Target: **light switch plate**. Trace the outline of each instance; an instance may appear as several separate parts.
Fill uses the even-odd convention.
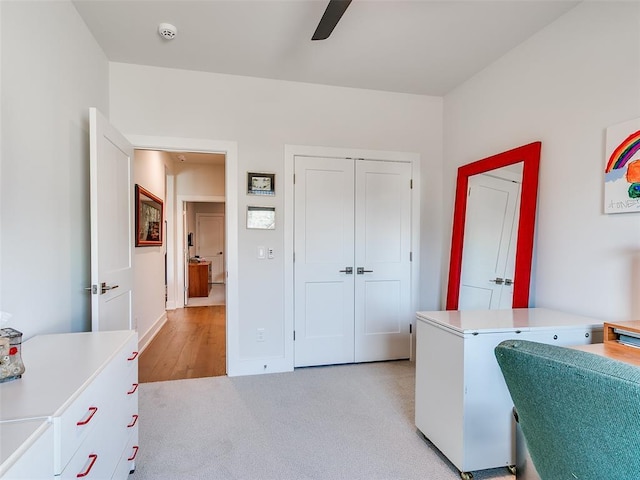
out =
[[[266,257],[266,248],[263,246],[258,246],[257,251],[257,258],[260,259],[265,259]]]

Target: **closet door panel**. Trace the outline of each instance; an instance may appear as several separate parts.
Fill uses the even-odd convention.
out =
[[[355,362],[408,358],[410,354],[409,325],[412,320],[410,293],[411,203],[411,164],[403,163],[364,160],[356,162],[355,241],[355,261],[356,265],[355,288]],[[358,274],[358,266],[362,272]]]
[[[295,157],[295,228],[294,232],[295,332],[295,366],[349,363],[354,362],[354,325],[353,321],[354,275],[346,272],[348,267],[353,268],[354,252],[354,171],[353,160],[312,157]]]

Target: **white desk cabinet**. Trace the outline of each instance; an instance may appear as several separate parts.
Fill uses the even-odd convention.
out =
[[[88,479],[126,479],[130,471],[134,469],[137,450],[138,408],[137,387],[137,334],[133,331],[82,333],[37,336],[24,343],[21,351],[27,369],[22,379],[0,384],[0,433],[3,438],[8,434],[13,435],[15,445],[1,443],[3,448],[0,467],[1,480],[27,478],[31,479],[50,478],[63,479],[80,477]],[[21,473],[32,462],[40,466],[37,472]]]
[[[543,309],[527,309],[472,311],[438,311],[417,313],[415,421],[418,428],[462,473],[504,466],[509,467],[515,465],[515,433],[512,412],[513,404],[494,355],[494,348],[503,340],[517,338],[566,346],[601,342],[603,323],[594,319]]]

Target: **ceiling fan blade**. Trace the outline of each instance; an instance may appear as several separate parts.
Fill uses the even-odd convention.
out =
[[[338,22],[343,15],[352,0],[330,0],[328,5],[312,37],[312,40],[323,40],[328,38],[336,26]]]

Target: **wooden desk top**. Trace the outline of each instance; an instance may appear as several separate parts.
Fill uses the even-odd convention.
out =
[[[570,347],[580,350],[592,353],[640,367],[640,348],[636,348],[622,345],[614,342],[603,343],[583,345]]]

